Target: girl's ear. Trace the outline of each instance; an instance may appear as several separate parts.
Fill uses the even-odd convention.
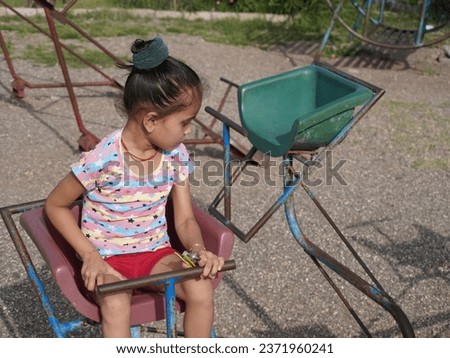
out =
[[[142,124],[144,128],[149,134],[153,132],[155,126],[155,122],[157,118],[157,113],[155,112],[148,112],[144,117]]]

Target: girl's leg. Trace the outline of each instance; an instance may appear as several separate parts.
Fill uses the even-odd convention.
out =
[[[214,318],[214,295],[213,288],[210,278],[204,279],[203,278],[186,280],[176,284],[176,294],[177,298],[182,299],[185,303],[184,332],[186,338],[201,337],[210,337],[212,327]],[[155,274],[170,271],[179,270],[184,268],[180,259],[175,255],[169,255],[159,261],[152,270],[151,274]]]
[[[115,293],[97,297],[97,301],[100,307],[102,316],[102,326],[103,336],[106,338],[127,338],[131,337],[130,327],[131,321],[131,292],[118,292],[120,293]],[[119,279],[112,275],[105,275],[104,280],[104,284],[119,281]]]

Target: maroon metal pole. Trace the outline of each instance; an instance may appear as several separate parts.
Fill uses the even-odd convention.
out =
[[[46,7],[44,7],[45,14],[58,60],[61,69],[72,106],[78,127],[82,135],[78,142],[84,150],[89,150],[93,148],[99,141],[99,139],[91,133],[84,127],[73,87],[70,76],[58,36],[57,30],[50,10]]]

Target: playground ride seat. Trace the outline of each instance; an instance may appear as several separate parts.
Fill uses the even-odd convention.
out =
[[[262,228],[280,207],[284,206],[285,216],[294,239],[312,260],[347,308],[366,336],[371,337],[371,333],[324,267],[344,280],[391,314],[404,337],[414,337],[414,331],[406,315],[384,289],[319,202],[316,196],[306,184],[304,178],[305,171],[296,169],[294,165],[294,159],[310,172],[322,160],[326,153],[340,144],[359,121],[384,94],[384,90],[350,75],[322,62],[314,61],[311,65],[294,69],[242,85],[236,85],[238,98],[238,109],[241,125],[211,107],[206,107],[205,111],[223,123],[224,167],[224,185],[209,207],[209,211],[236,234],[242,241],[247,242]],[[232,186],[257,151],[272,157],[282,157],[283,189],[282,193],[254,225],[245,233],[232,221]],[[353,271],[310,240],[301,226],[295,212],[294,191],[301,186],[359,264],[370,282]],[[230,129],[247,138],[252,147],[245,156],[242,163],[231,172]],[[223,200],[223,213],[218,207]]]
[[[242,125],[248,132],[248,140],[260,151],[274,157],[282,156],[290,150],[314,150],[328,145],[353,117],[353,110],[356,106],[364,104],[373,96],[373,92],[367,88],[360,85],[317,65],[311,65],[298,68],[269,77],[260,79],[240,86],[238,90],[238,99],[239,111]]]
[[[99,307],[93,302],[91,293],[85,289],[81,275],[81,269],[82,263],[72,248],[47,219],[43,206],[44,200],[0,209],[1,213],[13,241],[35,289],[41,300],[54,334],[58,337],[64,337],[69,333],[86,325],[100,322],[101,318]],[[140,325],[167,319],[167,337],[176,337],[176,312],[172,313],[166,304],[167,299],[173,299],[174,307],[179,313],[184,311],[183,302],[158,293],[143,289],[138,289],[133,292],[131,323],[133,336],[140,336]],[[53,277],[64,296],[85,319],[68,322],[60,322],[47,296],[44,286],[38,276],[24,242],[15,226],[12,215],[20,212],[20,223],[39,251],[51,271]],[[232,233],[223,225],[197,206],[193,205],[194,213],[200,227],[207,249],[223,257],[227,260],[231,255],[234,238]],[[181,252],[184,250],[174,230],[173,211],[170,199],[166,211],[168,226],[172,246]],[[225,270],[235,268],[234,261],[229,259],[225,264],[224,268],[212,282],[215,289],[223,276]],[[72,208],[72,212],[75,218],[80,222],[81,202],[77,201]],[[167,276],[157,283],[166,283],[166,280],[173,279],[175,274],[167,273],[148,277]],[[183,270],[185,274],[192,269],[192,274],[200,275],[201,268],[196,268]],[[125,285],[133,280],[120,281]]]

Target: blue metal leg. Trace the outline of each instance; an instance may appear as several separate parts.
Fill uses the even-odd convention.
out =
[[[223,134],[224,156],[224,166],[225,164],[224,173],[224,191],[225,195],[224,200],[224,213],[227,220],[231,220],[231,164],[230,160],[231,156],[230,139],[230,130],[229,126],[224,123],[223,128]]]
[[[420,21],[418,29],[416,36],[415,43],[417,46],[423,45],[423,40],[426,30],[426,28],[428,20],[430,13],[431,4],[432,0],[425,0],[422,10]]]
[[[394,301],[382,288],[373,286],[332,257],[309,240],[303,233],[300,227],[295,213],[294,200],[293,195],[289,195],[285,203],[285,213],[291,232],[295,239],[304,250],[313,260],[316,263],[320,262],[344,279],[391,314],[397,323],[404,337],[414,337],[414,331],[406,315]],[[299,177],[294,175],[291,167],[292,163],[292,157],[289,157],[283,161],[284,166],[283,169],[285,191],[295,183],[298,183]],[[367,330],[362,324],[361,328],[366,332]],[[327,280],[330,277],[326,276]],[[341,293],[337,291],[338,295]]]
[[[140,338],[141,336],[141,329],[140,325],[135,325],[130,328],[131,333],[131,337],[134,338]]]
[[[177,319],[176,302],[175,285],[176,279],[168,279],[165,284],[166,314],[166,322],[167,338],[177,338]]]
[[[318,60],[320,57],[329,40],[329,38],[334,27],[336,19],[337,19],[340,11],[343,5],[344,0],[341,0],[334,10],[332,20],[331,20],[328,28],[322,40],[320,47],[315,56],[315,60]]]

